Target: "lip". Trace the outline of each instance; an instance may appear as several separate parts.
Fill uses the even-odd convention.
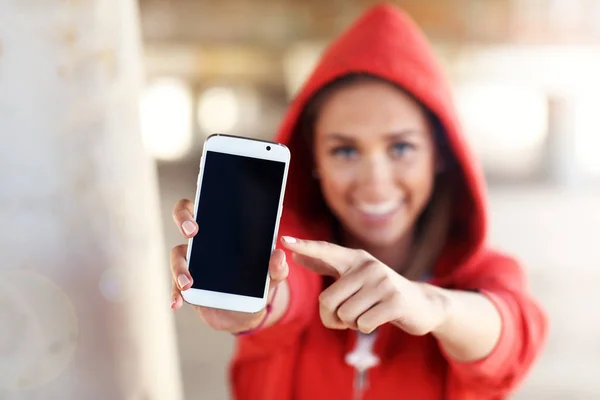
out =
[[[359,215],[361,220],[368,224],[373,224],[380,225],[388,222],[399,212],[403,205],[403,201],[389,201],[389,202],[373,204],[362,204],[353,206],[355,210]]]
[[[400,201],[396,200],[391,200],[389,201],[374,203],[358,203],[355,207],[362,212],[367,214],[380,215],[384,215],[399,207]]]

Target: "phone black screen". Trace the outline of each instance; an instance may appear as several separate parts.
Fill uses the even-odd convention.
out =
[[[286,163],[208,151],[205,153],[204,171],[196,218],[199,230],[193,241],[189,264],[190,273],[194,279],[193,288],[261,298],[264,292],[269,260],[271,255],[274,232]]]

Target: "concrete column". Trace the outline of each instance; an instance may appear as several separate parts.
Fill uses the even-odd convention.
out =
[[[7,400],[99,399],[180,400],[181,392],[174,324],[170,309],[170,282],[161,229],[155,168],[143,150],[138,124],[138,91],[141,75],[137,1],[131,0],[58,0],[54,1],[0,0],[0,399]]]
[[[548,134],[546,144],[545,162],[546,168],[546,174],[550,181],[562,188],[571,188],[578,185],[579,177],[578,163],[576,159],[575,144],[576,139],[574,129],[574,102],[570,99],[566,97],[550,97],[548,104]]]

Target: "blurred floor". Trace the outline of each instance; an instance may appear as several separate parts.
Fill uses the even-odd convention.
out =
[[[599,265],[600,257],[600,191],[570,194],[553,189],[529,186],[516,188],[494,188],[490,190],[491,210],[491,243],[520,257],[526,265],[533,291],[548,310],[551,320],[551,336],[546,351],[524,386],[514,398],[518,400],[542,399],[547,400],[587,400],[600,398],[600,318],[597,310],[600,304],[600,270]],[[185,399],[225,400],[229,398],[227,390],[226,369],[233,342],[227,334],[212,332],[204,326],[189,307],[184,307],[176,316],[185,393]],[[183,242],[171,219],[171,208],[177,200],[184,197],[194,199],[197,164],[181,166],[162,165],[159,169],[163,215],[168,248]]]

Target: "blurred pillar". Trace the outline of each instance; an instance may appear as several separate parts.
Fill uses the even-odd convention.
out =
[[[573,129],[574,105],[572,101],[565,97],[549,97],[548,117],[549,119],[545,162],[548,178],[554,183],[565,188],[576,185],[578,178],[578,165],[576,160],[575,141],[575,133]]]
[[[173,318],[170,309],[168,265],[161,234],[155,167],[144,152],[138,128],[138,87],[141,79],[140,48],[137,2],[133,0],[45,1],[0,0],[0,397],[4,400],[27,399],[134,399],[179,400],[181,391]]]

